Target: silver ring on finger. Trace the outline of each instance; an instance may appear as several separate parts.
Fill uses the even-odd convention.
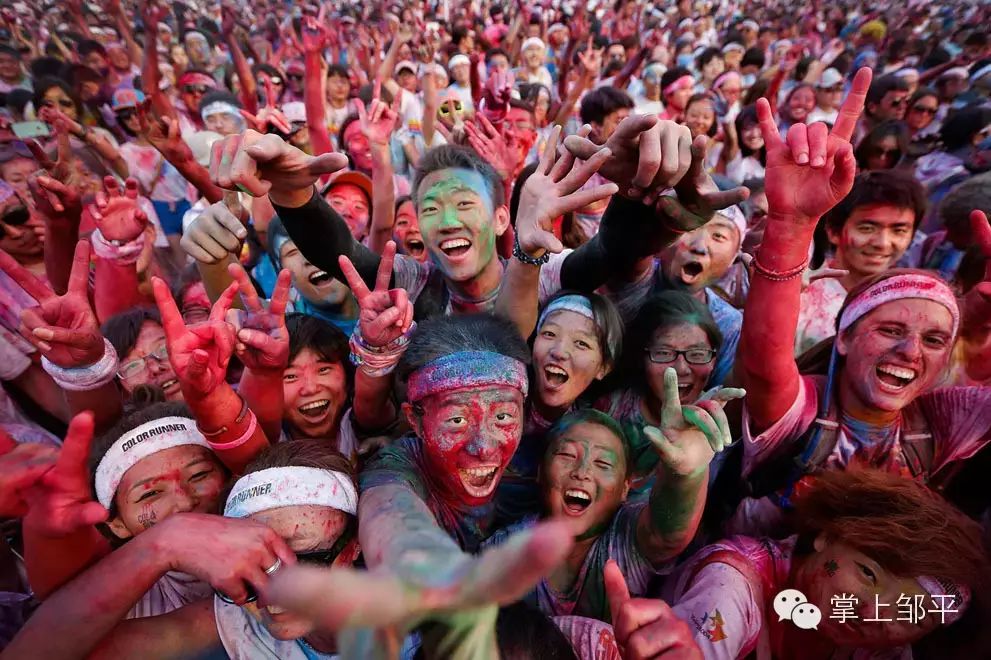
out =
[[[265,574],[270,575],[274,573],[280,569],[282,565],[282,559],[277,557],[274,563],[269,567],[264,570]]]

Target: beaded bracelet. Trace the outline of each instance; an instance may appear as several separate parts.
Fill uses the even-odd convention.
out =
[[[43,368],[61,388],[70,391],[87,391],[97,389],[110,382],[115,378],[118,366],[118,356],[112,344],[104,337],[104,354],[97,362],[83,367],[71,368],[61,367],[53,363],[46,357],[42,356],[41,363]]]
[[[111,241],[105,238],[98,228],[91,233],[90,238],[94,253],[100,258],[120,264],[131,264],[137,262],[144,247],[144,233],[129,242]]]
[[[539,266],[547,263],[550,258],[550,252],[546,252],[539,258],[532,257],[522,250],[519,241],[519,237],[517,233],[514,240],[513,256],[523,263],[534,266]]]
[[[766,279],[773,281],[787,281],[802,276],[808,265],[809,261],[807,259],[797,266],[785,271],[778,272],[766,268],[760,262],[758,254],[752,261],[754,273],[760,275]]]
[[[351,362],[365,374],[372,377],[380,377],[388,375],[393,371],[403,355],[416,328],[416,324],[414,321],[409,328],[401,335],[384,347],[369,346],[361,334],[360,322],[356,325],[349,342]]]

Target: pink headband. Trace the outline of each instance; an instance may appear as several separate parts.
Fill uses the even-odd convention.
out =
[[[182,75],[177,83],[179,87],[186,85],[203,85],[212,89],[216,87],[216,81],[211,77],[202,73],[194,72],[189,72]]]
[[[878,282],[862,293],[845,308],[839,320],[838,331],[843,331],[865,315],[881,305],[894,300],[910,298],[930,300],[944,306],[950,311],[953,321],[953,336],[957,333],[960,317],[956,299],[952,291],[943,281],[931,276],[909,273],[891,277]]]
[[[663,95],[668,95],[682,88],[689,88],[694,86],[694,78],[690,75],[684,75],[673,82],[663,89]]]
[[[499,353],[487,351],[461,351],[436,359],[416,371],[408,378],[407,397],[411,403],[415,403],[430,395],[455,390],[496,386],[509,386],[520,390],[526,396],[528,389],[528,383],[526,367],[522,362]]]

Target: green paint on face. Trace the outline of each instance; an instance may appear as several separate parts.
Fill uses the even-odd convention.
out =
[[[446,274],[474,275],[484,269],[494,256],[496,239],[494,228],[494,201],[485,178],[477,171],[460,168],[450,168],[430,173],[421,183],[417,205],[419,224],[430,257]],[[459,263],[453,264],[441,248],[442,242],[452,237],[463,237],[471,242],[470,256],[461,259],[453,258]]]

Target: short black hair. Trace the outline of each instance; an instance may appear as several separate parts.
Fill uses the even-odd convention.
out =
[[[289,359],[290,363],[300,352],[306,349],[312,350],[328,361],[342,363],[346,367],[346,371],[352,371],[347,368],[350,364],[348,338],[341,329],[329,322],[311,315],[300,313],[288,313],[286,317],[286,325],[289,336]]]
[[[850,192],[822,218],[825,227],[838,234],[855,209],[869,205],[882,204],[911,210],[914,216],[913,231],[918,227],[925,214],[927,203],[925,189],[913,176],[898,170],[881,170],[862,173],[857,176]]]
[[[147,321],[162,326],[161,318],[157,309],[153,307],[138,307],[113,315],[104,322],[101,328],[101,333],[113,346],[118,356],[122,360],[134,349],[143,324]]]
[[[723,58],[723,53],[719,48],[713,47],[708,47],[701,52],[696,59],[696,66],[699,71],[711,61],[717,57],[721,59]]]
[[[0,46],[0,53],[3,53],[11,55],[15,57],[19,60],[22,58],[22,53],[17,49],[10,45],[6,43],[2,43]]]
[[[660,84],[662,91],[674,82],[685,76],[691,76],[692,74],[687,68],[676,66],[665,71],[661,77]]]
[[[58,77],[51,76],[36,80],[34,84],[33,106],[38,112],[44,105],[44,98],[46,92],[55,87],[60,88],[73,102],[76,108],[77,114],[81,114],[82,110],[81,101],[69,83]]]
[[[763,68],[765,61],[765,55],[762,49],[755,47],[751,47],[745,51],[740,63],[741,68],[748,66],[755,66],[759,68]]]
[[[105,47],[97,41],[90,39],[85,39],[78,44],[77,49],[78,54],[82,57],[87,57],[90,53],[95,52],[104,57],[108,55]]]
[[[326,76],[329,78],[333,76],[336,76],[344,78],[350,82],[350,79],[348,69],[342,65],[334,63],[329,65],[327,71]]]
[[[950,114],[944,122],[940,130],[940,137],[944,147],[948,151],[953,151],[970,144],[974,135],[978,133],[991,123],[991,108],[973,106],[960,109]]]
[[[880,77],[873,81],[870,86],[867,93],[865,103],[865,112],[870,115],[872,113],[869,108],[871,104],[875,105],[879,104],[888,93],[892,91],[908,91],[909,85],[905,79],[892,74],[888,74]]]
[[[467,351],[487,351],[501,354],[526,364],[530,364],[530,351],[515,325],[507,319],[489,314],[466,314],[464,315],[435,317],[420,324],[414,333],[397,369],[400,380],[406,381],[410,375],[436,359],[458,352]]]
[[[938,213],[942,225],[953,233],[970,232],[970,213],[976,209],[991,214],[991,171],[970,178],[951,189],[942,199],[939,204]]]
[[[898,144],[898,150],[895,157],[896,165],[907,151],[909,143],[908,129],[904,122],[893,120],[887,120],[880,123],[868,132],[861,140],[854,152],[859,170],[866,170],[868,158],[872,155],[877,143],[889,136],[894,136]]]
[[[344,143],[344,136],[347,129],[351,124],[359,120],[359,116],[355,113],[352,112],[344,119],[338,129],[337,134],[339,149],[342,151],[346,152],[346,147]]]
[[[497,208],[505,204],[505,194],[501,179],[492,166],[474,151],[466,147],[448,144],[429,149],[422,157],[415,170],[413,178],[411,193],[418,211],[419,187],[425,177],[434,172],[445,169],[464,169],[478,172],[487,183],[494,207]]]
[[[496,56],[501,55],[509,59],[508,53],[501,48],[496,47],[494,48],[490,48],[485,54],[485,61],[487,65],[492,60]]]
[[[583,124],[590,123],[602,124],[609,115],[621,109],[631,109],[635,106],[633,100],[625,91],[611,87],[603,86],[590,91],[582,98],[580,108],[580,117]]]

